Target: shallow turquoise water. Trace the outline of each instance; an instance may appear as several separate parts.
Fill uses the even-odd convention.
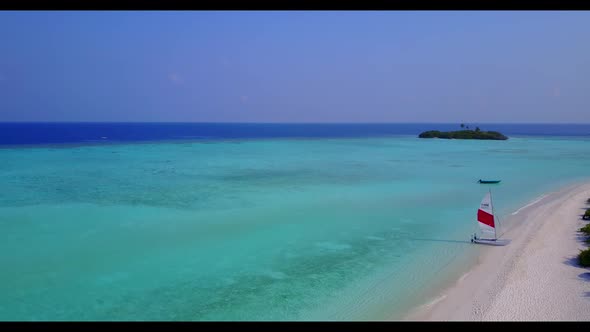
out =
[[[475,211],[484,193],[492,187],[496,209],[501,218],[542,193],[588,177],[590,140],[573,138],[512,138],[506,141],[422,140],[411,137],[352,139],[224,141],[0,149],[0,265],[0,320],[353,320],[395,318],[417,303],[425,288],[439,281],[442,274],[452,276],[457,267],[468,263],[469,236],[476,230]],[[500,185],[488,186],[475,183],[480,178],[503,179]]]

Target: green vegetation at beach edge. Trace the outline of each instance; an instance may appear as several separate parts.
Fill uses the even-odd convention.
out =
[[[590,267],[590,249],[584,249],[586,250],[581,250],[578,256],[578,258],[579,262],[582,267]]]
[[[578,259],[579,263],[582,267],[590,267],[590,248],[583,250],[582,249],[578,255]],[[590,224],[587,224],[579,230],[582,232],[586,237],[587,235],[586,242],[586,243],[590,243]],[[590,209],[586,209],[585,213],[582,218],[585,220],[590,219]],[[586,203],[590,204],[590,199],[588,199]]]
[[[507,140],[508,137],[498,132],[494,131],[481,131],[479,127],[476,127],[475,130],[470,130],[469,127],[464,124],[459,125],[463,130],[455,131],[446,131],[446,132],[435,130],[426,131],[419,134],[419,138],[431,138],[454,139],[469,139],[492,140]]]

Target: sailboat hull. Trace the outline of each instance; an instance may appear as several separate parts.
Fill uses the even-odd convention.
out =
[[[490,245],[497,246],[503,246],[509,244],[510,241],[506,239],[495,239],[497,240],[491,239],[472,239],[473,244],[474,243]]]

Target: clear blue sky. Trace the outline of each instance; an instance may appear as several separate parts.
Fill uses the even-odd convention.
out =
[[[233,12],[227,11],[141,12],[0,12],[0,121],[181,121],[236,122],[590,122],[590,12],[563,12],[375,11],[295,11]]]

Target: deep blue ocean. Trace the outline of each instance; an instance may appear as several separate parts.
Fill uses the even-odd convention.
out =
[[[460,130],[459,124],[409,123],[363,124],[280,124],[258,123],[0,123],[0,145],[70,144],[157,141],[180,140],[254,139],[291,138],[350,138],[377,137],[399,135],[417,135],[424,130]],[[468,124],[473,130],[477,125],[483,130],[492,130],[499,131],[509,136],[590,136],[590,124]]]

